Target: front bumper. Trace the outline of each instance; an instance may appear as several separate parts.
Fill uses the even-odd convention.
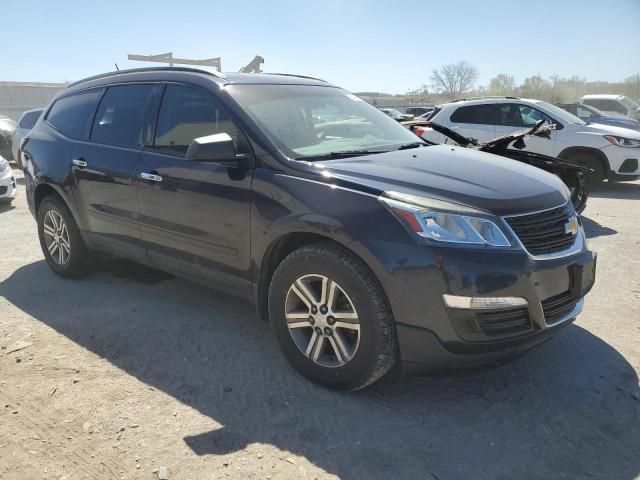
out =
[[[584,296],[592,286],[596,255],[584,247],[571,255],[545,259],[537,259],[518,249],[501,250],[397,244],[372,240],[366,246],[384,264],[382,270],[376,272],[387,294],[396,322],[402,361],[432,366],[438,369],[477,366],[496,362],[506,357],[513,356],[545,341],[566,325],[572,322],[582,309]],[[443,300],[443,294],[459,297],[514,297],[526,299],[526,306],[506,309],[469,310],[447,307]],[[583,275],[583,269],[590,270]]]
[[[633,148],[619,147],[614,145],[610,145],[602,149],[608,160],[610,168],[609,179],[619,181],[629,181],[634,180],[640,177],[640,148]]]
[[[15,198],[17,191],[16,181],[12,171],[9,167],[4,173],[0,173],[0,200],[4,201]]]

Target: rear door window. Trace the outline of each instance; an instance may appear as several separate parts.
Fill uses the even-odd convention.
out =
[[[25,114],[21,119],[19,124],[19,128],[24,129],[28,129],[28,130],[32,129],[35,124],[40,116],[42,112],[40,110],[35,112],[30,112]]]
[[[61,133],[71,138],[78,139],[84,138],[84,133],[91,115],[94,111],[102,90],[98,89],[70,95],[61,98],[57,100],[48,112],[46,120],[50,124]]]
[[[183,156],[194,139],[214,134],[227,133],[234,141],[238,148],[238,130],[216,98],[206,90],[191,86],[171,84],[167,86],[163,96],[158,116],[153,148],[163,152]]]
[[[152,84],[141,84],[139,85],[126,85],[110,87],[103,97],[96,113],[91,134],[91,140],[98,143],[124,147],[136,147],[141,145],[141,134],[152,94],[156,86]]]
[[[462,123],[477,124],[492,125],[496,125],[496,111],[495,104],[485,104],[483,105],[475,105],[463,106],[457,109],[451,116],[450,120],[454,123]]]

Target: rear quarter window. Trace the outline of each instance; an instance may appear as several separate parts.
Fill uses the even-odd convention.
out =
[[[486,104],[484,105],[475,105],[463,106],[457,109],[451,116],[450,120],[454,123],[460,123],[481,124],[492,125],[496,124],[496,114],[495,116],[496,109],[494,104]]]
[[[70,95],[61,98],[56,101],[49,111],[46,118],[47,122],[64,135],[76,139],[82,139],[90,116],[93,112],[100,96],[102,90],[92,90]]]

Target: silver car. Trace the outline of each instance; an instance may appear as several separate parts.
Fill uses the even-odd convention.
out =
[[[43,108],[29,110],[24,112],[20,118],[15,129],[12,136],[11,147],[13,158],[19,168],[22,169],[22,160],[18,151],[23,138],[25,137],[34,126],[44,110]]]

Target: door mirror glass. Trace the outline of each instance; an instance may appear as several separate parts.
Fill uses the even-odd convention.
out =
[[[211,162],[221,162],[238,160],[239,158],[236,154],[236,150],[234,142],[231,136],[226,133],[220,133],[203,137],[195,138],[190,144],[185,156],[186,160],[192,161]]]

